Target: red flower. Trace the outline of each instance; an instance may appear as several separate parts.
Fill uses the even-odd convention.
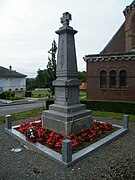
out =
[[[55,145],[55,147],[61,148],[62,146],[62,142],[58,141],[60,142],[56,142]]]
[[[53,131],[47,130],[49,129],[42,128],[42,122],[36,122],[32,123],[29,121],[26,123],[21,123],[19,128],[19,132],[23,133],[26,137],[27,140],[33,143],[38,142],[39,142],[52,148],[59,149],[62,147],[62,142],[64,139],[64,137],[60,134],[58,134]],[[103,133],[108,133],[113,127],[112,125],[106,122],[105,123],[101,123],[98,121],[93,121],[93,124],[90,129],[87,130],[84,128],[83,127],[79,135],[71,134],[67,137],[72,141],[72,149],[76,149],[76,147],[86,141],[89,143],[91,143],[94,139],[94,138],[99,136]],[[41,118],[36,118],[36,121],[40,119]]]
[[[102,134],[102,131],[100,129],[97,133],[98,135]]]
[[[38,118],[37,116],[36,121],[40,120],[39,116]]]
[[[69,140],[70,138],[70,140],[74,138],[75,135],[74,134],[70,134],[68,137]]]
[[[42,135],[42,129],[38,129],[38,137],[41,137]]]
[[[79,141],[78,143],[76,139],[73,139],[72,142],[72,148],[75,149],[76,147],[79,143]]]
[[[88,134],[88,138],[90,141],[91,139],[92,141],[93,135]]]
[[[50,137],[54,137],[54,133],[53,130],[50,134]]]
[[[85,137],[87,136],[87,133],[82,133],[82,136]]]
[[[36,139],[37,142],[42,142],[43,140],[43,139],[39,137],[37,138]]]
[[[78,139],[81,143],[81,141],[85,141],[84,137],[78,136]]]
[[[36,139],[32,138],[26,138],[26,140],[32,143],[36,143]]]

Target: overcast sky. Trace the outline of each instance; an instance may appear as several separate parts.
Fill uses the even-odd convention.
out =
[[[110,40],[115,33],[119,28],[124,21],[123,9],[133,1],[131,0],[56,0],[0,0],[0,65],[7,68],[12,64],[12,69],[27,75],[29,78],[37,75],[38,68],[45,69],[48,61],[48,51],[51,47],[51,44],[54,38],[58,42],[58,35],[54,32],[59,29],[62,25],[60,22],[60,18],[65,11],[69,12],[72,16],[72,20],[69,25],[79,32],[75,36],[76,51],[78,68],[81,71],[86,70],[86,65],[83,59],[84,55],[99,53]]]

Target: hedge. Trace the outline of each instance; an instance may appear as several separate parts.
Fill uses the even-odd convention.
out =
[[[135,102],[123,102],[107,101],[95,101],[85,100],[81,100],[81,103],[86,105],[86,108],[89,109],[96,111],[101,111],[114,112],[119,113],[130,114],[134,114],[135,116]],[[46,107],[48,110],[49,106],[50,105],[54,103],[54,101],[52,100],[48,100],[46,103]]]
[[[94,101],[86,100],[82,100],[81,103],[86,105],[86,108],[89,109],[96,111],[101,111],[114,112],[119,113],[134,114],[135,116],[135,103],[131,102],[132,103],[128,102],[123,102],[107,101]]]
[[[54,102],[54,100],[47,100],[46,103],[46,109],[49,109],[49,105],[53,104]]]

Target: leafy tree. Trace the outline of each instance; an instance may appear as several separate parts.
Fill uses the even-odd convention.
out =
[[[50,55],[48,58],[47,71],[48,69],[48,84],[53,94],[54,94],[54,87],[52,85],[52,80],[53,82],[56,78],[56,59],[57,45],[54,39],[52,45],[52,46],[50,50],[48,52]]]
[[[48,87],[48,70],[46,69],[42,70],[38,69],[37,74],[36,80],[36,84],[38,88],[44,88]]]
[[[86,82],[86,71],[81,71],[83,72],[78,71],[78,79],[82,80],[82,82]]]
[[[56,59],[57,45],[55,41],[56,40],[53,40],[51,48],[48,52],[49,53],[48,60],[47,69],[41,70],[42,69],[38,69],[36,78],[27,78],[26,82],[27,90],[33,90],[37,87],[40,88],[44,88],[49,87],[54,95],[54,87],[52,85],[52,80],[53,82],[56,78]]]
[[[27,78],[26,81],[26,89],[29,90],[34,90],[36,86],[36,79],[34,78]]]

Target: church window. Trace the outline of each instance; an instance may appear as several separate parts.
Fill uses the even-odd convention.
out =
[[[110,70],[109,79],[109,84],[110,88],[115,88],[116,86],[116,71],[112,70],[111,72]]]
[[[106,88],[107,84],[107,74],[105,70],[102,70],[100,73],[100,88]]]
[[[132,41],[131,42],[132,44],[132,48],[135,48],[135,14],[132,18],[131,23],[131,37]]]
[[[119,84],[120,88],[125,88],[127,85],[127,72],[125,70],[121,70],[123,71],[120,71],[119,78]]]

